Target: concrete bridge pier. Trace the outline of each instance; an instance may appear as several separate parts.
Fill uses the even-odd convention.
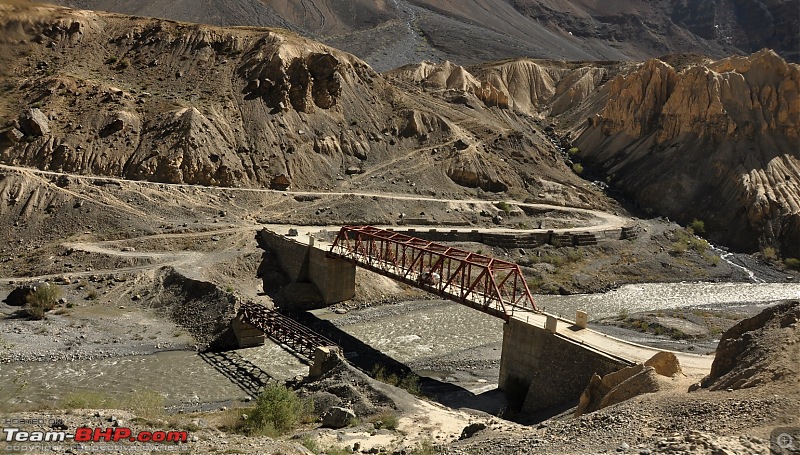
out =
[[[231,322],[231,328],[236,338],[239,348],[247,348],[265,345],[265,335],[263,331],[249,323],[243,320],[243,312],[240,312]]]
[[[603,376],[632,364],[609,355],[540,326],[530,324],[523,320],[512,318],[504,326],[499,382],[499,388],[508,394],[510,402],[518,405],[523,412],[535,412],[577,402],[594,373]]]

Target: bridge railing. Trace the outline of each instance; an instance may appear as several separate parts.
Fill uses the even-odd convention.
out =
[[[518,264],[513,263],[371,226],[343,226],[329,251],[332,256],[348,259],[360,266],[394,278],[405,283],[418,287],[506,320],[512,317],[515,309],[538,311]]]

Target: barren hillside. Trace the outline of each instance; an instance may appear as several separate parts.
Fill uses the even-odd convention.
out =
[[[430,195],[474,193],[474,188],[525,195],[534,194],[582,205],[599,198],[566,167],[557,150],[525,114],[483,106],[479,101],[458,104],[391,84],[358,58],[284,30],[244,28],[228,29],[49,7],[4,6],[0,25],[3,89],[0,122],[4,126],[0,149],[0,159],[6,164],[174,183],[266,187],[280,182],[296,189],[328,189],[342,185]]]
[[[452,63],[408,65],[385,74],[409,82],[446,98],[454,93],[468,93],[480,99],[482,103],[547,119],[564,149],[571,149],[570,158],[585,167],[587,178],[601,180],[622,191],[648,215],[666,215],[686,225],[696,219],[704,221],[708,236],[718,243],[753,252],[768,247],[781,248],[788,257],[800,255],[800,154],[798,128],[800,121],[800,66],[787,62],[768,49],[746,57],[733,57],[716,61],[693,55],[667,55],[664,61],[652,59],[643,64],[623,63],[563,63],[524,59],[495,62],[466,68]]]
[[[172,183],[327,190],[332,189],[405,193],[444,197],[498,193],[523,200],[608,208],[609,200],[569,168],[574,159],[586,165],[585,177],[608,181],[650,214],[669,216],[683,223],[703,219],[713,241],[750,252],[773,245],[796,257],[800,234],[798,216],[798,68],[770,51],[715,61],[700,56],[674,55],[642,64],[604,62],[568,63],[518,58],[468,67],[449,62],[408,65],[381,75],[357,57],[281,29],[223,28],[60,8],[5,5],[2,21],[3,96],[0,100],[0,160],[7,164]],[[581,152],[571,157],[562,152],[575,145]]]
[[[424,60],[441,61],[450,60],[463,65],[504,58],[526,57],[577,60],[638,60],[673,52],[693,52],[719,57],[733,53],[751,53],[768,46],[791,61],[797,61],[800,30],[800,5],[795,1],[756,2],[748,0],[700,1],[609,1],[583,0],[579,1],[481,0],[458,1],[444,0],[410,0],[337,2],[326,0],[264,2],[253,0],[214,2],[179,1],[173,2],[146,1],[124,2],[113,0],[59,0],[62,5],[220,25],[249,25],[286,27],[355,54],[380,71]]]

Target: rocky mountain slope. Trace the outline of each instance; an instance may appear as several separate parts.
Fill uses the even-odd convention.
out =
[[[258,187],[291,185],[295,189],[329,189],[346,182],[353,186],[431,195],[505,191],[522,195],[553,193],[562,201],[585,205],[599,196],[566,167],[557,150],[525,114],[487,107],[478,102],[457,104],[421,93],[417,89],[393,85],[358,58],[286,31],[248,28],[227,29],[51,7],[6,6],[0,21],[2,85],[0,160],[8,164],[172,183]]]
[[[7,164],[172,183],[311,189],[357,189],[452,197],[484,191],[521,199],[600,207],[608,206],[608,200],[567,167],[579,159],[586,168],[584,176],[608,181],[654,215],[666,215],[683,223],[702,219],[713,241],[751,252],[769,246],[782,248],[787,256],[800,256],[798,129],[800,112],[798,68],[769,51],[714,61],[693,55],[674,55],[642,64],[631,62],[558,62],[529,59],[507,60],[468,67],[449,62],[408,65],[381,75],[358,58],[280,29],[222,28],[51,7],[11,6],[4,7],[0,52],[4,70],[0,106],[0,160]],[[568,157],[557,146],[578,148],[581,153]]]
[[[560,137],[560,145],[575,152],[571,157],[586,167],[586,177],[608,181],[650,214],[666,215],[686,225],[696,219],[704,221],[707,233],[713,241],[751,252],[774,246],[789,256],[800,256],[800,135],[800,66],[786,62],[770,50],[762,50],[748,57],[733,57],[716,61],[692,55],[673,55],[661,60],[652,59],[643,64],[623,63],[562,63],[525,59],[488,63],[466,68],[452,63],[408,65],[386,74],[447,97],[455,93],[470,93],[485,104],[544,118]]]
[[[650,60],[634,71],[615,77],[599,95],[603,100],[601,109],[593,116],[589,106],[581,112],[590,116],[576,128],[574,145],[581,150],[579,157],[646,208],[686,223],[696,218],[704,221],[713,239],[750,251],[767,246],[781,246],[788,255],[800,255],[800,98],[800,66],[786,62],[771,51],[763,50],[749,57],[735,57],[679,69],[659,60]]]
[[[233,25],[277,26],[288,28],[358,55],[379,71],[425,60],[439,61],[450,60],[463,65],[501,58],[527,57],[576,60],[617,60],[644,59],[672,52],[693,52],[719,57],[735,53],[752,53],[764,47],[776,49],[783,57],[796,62],[800,56],[800,4],[792,0],[761,2],[749,0],[724,0],[709,2],[684,0],[630,1],[598,2],[594,0],[567,1],[561,0],[532,1],[528,0],[411,0],[335,2],[324,0],[307,0],[302,2],[241,0],[220,2],[180,0],[168,3],[151,0],[128,2],[113,0],[59,0],[62,5],[226,26]]]

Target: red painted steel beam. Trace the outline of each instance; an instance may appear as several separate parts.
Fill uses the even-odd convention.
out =
[[[524,309],[538,311],[520,268],[517,264],[371,226],[343,226],[339,232],[329,253],[331,256],[345,258],[365,268],[507,320],[512,316],[515,309]],[[430,279],[433,273],[439,274],[438,280]]]

